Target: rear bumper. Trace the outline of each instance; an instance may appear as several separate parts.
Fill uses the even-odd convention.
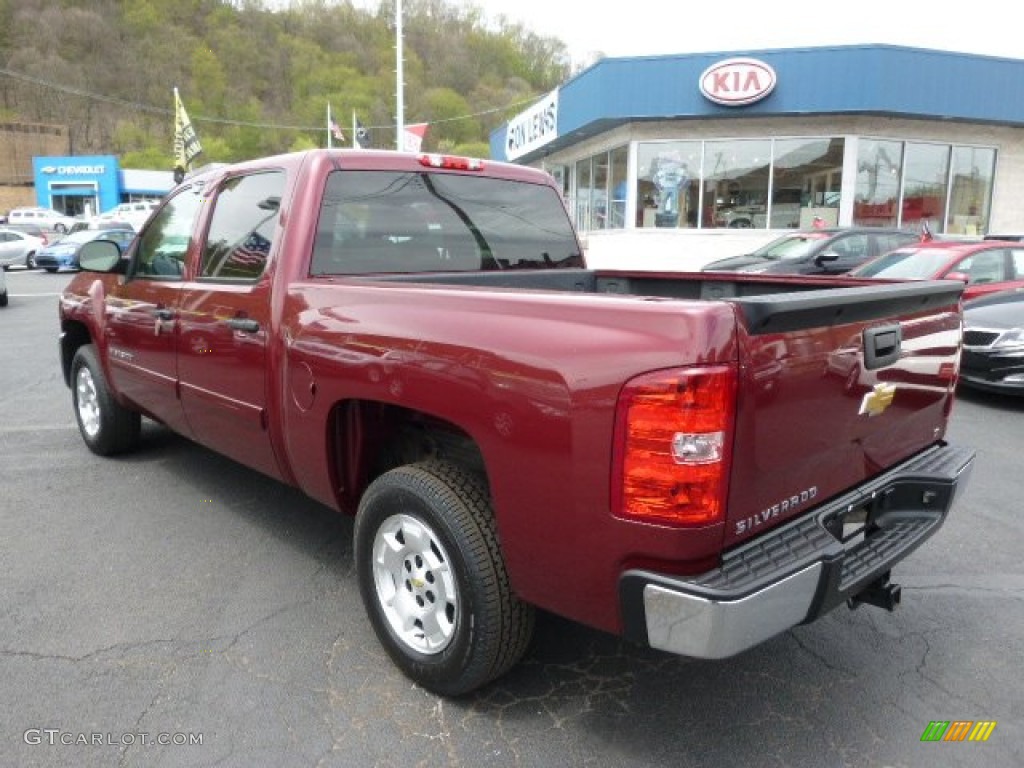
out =
[[[680,655],[711,659],[729,657],[750,648],[798,624],[810,622],[865,590],[939,529],[973,469],[974,451],[943,444],[928,450],[847,493],[725,554],[721,567],[696,577],[678,578],[641,570],[627,571],[621,578],[620,589],[626,637]],[[868,522],[862,537],[842,542],[843,520],[865,511]]]

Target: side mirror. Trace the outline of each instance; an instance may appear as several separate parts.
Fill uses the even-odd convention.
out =
[[[837,261],[839,258],[838,252],[829,250],[822,253],[815,257],[814,263],[820,266],[824,263]]]
[[[968,274],[960,272],[950,272],[945,275],[943,279],[959,280],[965,283],[970,283],[970,278]]]
[[[83,245],[79,254],[79,265],[82,270],[91,272],[123,274],[125,270],[126,262],[122,261],[120,247],[115,243],[108,240],[93,240]]]

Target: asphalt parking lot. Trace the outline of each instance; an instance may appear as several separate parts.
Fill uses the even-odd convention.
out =
[[[0,681],[0,764],[15,766],[473,766],[978,766],[1024,765],[1024,461],[1024,400],[964,393],[955,406],[950,438],[979,449],[971,484],[945,527],[893,574],[903,586],[903,603],[893,615],[868,607],[837,611],[730,660],[693,661],[645,649],[544,614],[526,660],[495,684],[467,699],[442,700],[410,684],[384,656],[362,611],[352,561],[352,523],[296,492],[146,422],[142,451],[122,459],[98,459],[79,439],[57,358],[56,295],[70,276],[13,270],[7,273],[11,304],[0,311],[0,449],[4,477],[0,501]],[[986,742],[922,742],[931,721],[995,721]]]

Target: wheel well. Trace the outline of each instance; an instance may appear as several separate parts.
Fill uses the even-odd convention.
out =
[[[362,494],[370,482],[389,469],[431,458],[445,459],[478,473],[487,481],[485,464],[481,450],[472,437],[455,424],[424,413],[384,403],[362,400],[350,400],[335,404],[328,425],[328,442],[331,459],[332,483],[342,508],[353,513]]]
[[[78,322],[64,322],[60,342],[60,352],[63,377],[66,385],[71,387],[71,364],[75,354],[81,346],[91,343],[91,337],[85,325]]]

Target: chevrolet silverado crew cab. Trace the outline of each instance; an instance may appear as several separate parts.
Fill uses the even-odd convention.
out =
[[[59,300],[60,359],[83,441],[95,454],[113,455],[136,447],[143,417],[294,487],[353,519],[358,586],[373,629],[398,667],[415,682],[441,695],[464,695],[507,671],[527,650],[537,608],[679,655],[728,658],[845,603],[894,607],[901,594],[890,570],[941,527],[972,467],[974,452],[945,442],[961,350],[960,282],[942,281],[884,284],[839,277],[651,273],[589,270],[557,187],[544,171],[483,160],[377,151],[313,150],[224,166],[186,179],[166,197],[125,251],[101,240],[82,247],[81,267]]]

